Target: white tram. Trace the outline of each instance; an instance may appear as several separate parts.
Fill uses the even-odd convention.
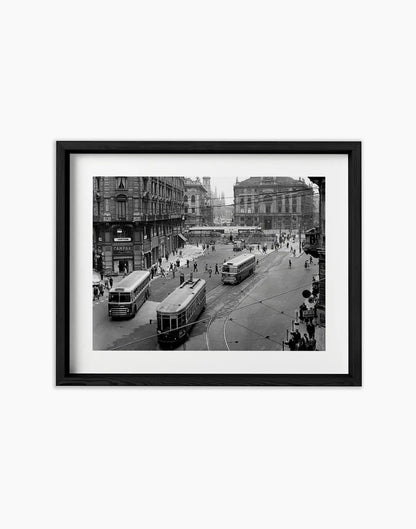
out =
[[[147,271],[133,271],[110,290],[108,300],[108,314],[110,318],[134,316],[142,305],[150,295],[150,273]]]
[[[236,284],[240,282],[250,275],[254,273],[255,268],[256,264],[256,259],[254,255],[246,254],[236,257],[224,263],[222,267],[222,282],[225,284]]]
[[[157,308],[157,328],[158,342],[162,345],[174,345],[186,339],[192,327],[192,323],[196,321],[206,305],[206,282],[200,278],[193,281],[189,280],[183,283],[172,292]]]

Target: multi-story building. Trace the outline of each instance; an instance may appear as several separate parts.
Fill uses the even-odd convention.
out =
[[[185,178],[184,212],[186,219],[185,223],[187,227],[208,225],[212,225],[213,221],[213,217],[210,192],[210,177],[204,177],[204,186],[201,182],[199,176],[194,180],[190,178]]]
[[[283,230],[289,232],[301,230],[305,231],[313,227],[313,215],[314,211],[313,188],[300,179],[296,179],[288,177],[251,177],[234,185],[234,221],[236,225],[259,226],[264,230],[272,230],[276,233]]]
[[[184,218],[184,177],[125,177],[93,177],[93,261],[95,269],[107,273],[121,273],[148,268],[160,258],[182,246],[185,239],[182,233]]]

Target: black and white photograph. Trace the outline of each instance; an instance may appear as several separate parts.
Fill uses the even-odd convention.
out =
[[[152,351],[161,349],[195,351],[273,351],[278,355],[283,351],[325,352],[326,309],[325,304],[325,176],[273,175],[242,176],[238,174],[226,177],[201,175],[190,176],[92,176],[92,279],[93,349],[99,351]]]

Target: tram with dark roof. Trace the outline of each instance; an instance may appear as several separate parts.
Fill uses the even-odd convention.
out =
[[[161,302],[157,309],[157,337],[160,345],[169,346],[174,346],[186,340],[194,323],[205,308],[206,304],[206,282],[200,278],[193,281],[189,280],[183,283],[178,287],[166,298]]]
[[[256,259],[254,255],[248,254],[244,254],[234,258],[224,263],[222,267],[222,282],[225,284],[235,284],[239,283],[254,272],[256,264]]]

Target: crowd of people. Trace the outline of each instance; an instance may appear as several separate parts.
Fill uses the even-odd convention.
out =
[[[308,322],[306,326],[307,333],[303,333],[303,337],[298,329],[291,332],[291,338],[284,344],[288,345],[290,350],[293,351],[299,350],[300,351],[312,351],[316,350],[315,326],[312,322]]]

